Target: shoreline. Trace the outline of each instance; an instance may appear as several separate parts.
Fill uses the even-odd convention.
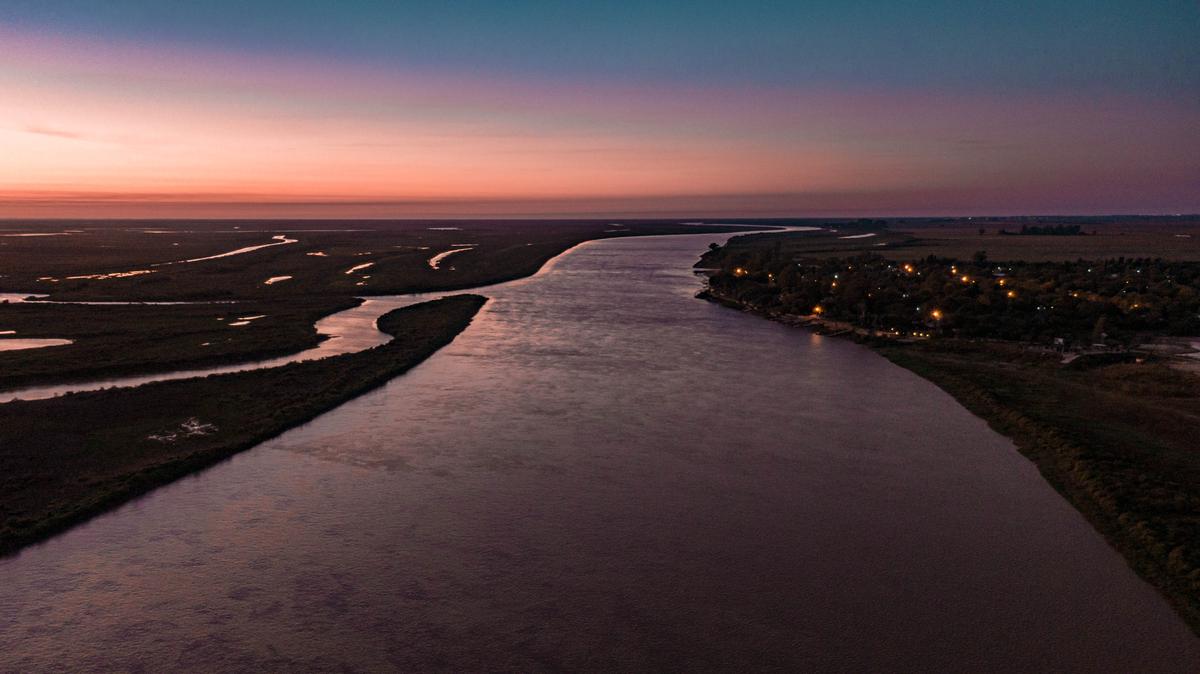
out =
[[[942,389],[964,408],[984,421],[991,429],[1012,441],[1018,451],[1035,465],[1045,481],[1069,502],[1125,560],[1133,571],[1159,591],[1196,635],[1200,637],[1200,569],[1191,568],[1186,561],[1200,541],[1194,542],[1191,552],[1177,547],[1168,548],[1154,525],[1145,518],[1123,510],[1111,480],[1106,480],[1102,461],[1089,457],[1089,452],[1052,427],[1031,418],[1019,408],[1008,406],[987,390],[964,376],[939,368],[935,358],[913,346],[928,340],[880,338],[861,328],[813,316],[805,317],[769,312],[720,295],[706,286],[698,298],[789,326],[808,329],[828,336],[847,336],[888,360]]]
[[[0,407],[0,445],[18,446],[13,440],[24,439],[18,450],[5,455],[11,469],[0,477],[0,491],[5,494],[4,517],[0,522],[0,558],[18,553],[23,549],[160,487],[254,447],[381,386],[423,362],[467,328],[488,299],[479,295],[459,294],[394,310],[379,318],[379,328],[394,337],[391,341],[364,351],[274,368],[147,384],[131,388],[78,393],[41,400],[11,402]],[[121,417],[121,426],[95,433],[96,421]]]

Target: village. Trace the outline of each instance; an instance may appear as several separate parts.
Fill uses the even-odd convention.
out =
[[[932,256],[903,262],[868,252],[841,258],[796,258],[775,246],[762,246],[752,251],[737,251],[722,257],[710,273],[707,293],[786,323],[812,326],[827,334],[851,334],[866,338],[905,341],[951,338],[1016,342],[1030,349],[1061,353],[1067,364],[1081,357],[1120,354],[1132,359],[1147,353],[1184,359],[1184,363],[1198,363],[1200,336],[1200,298],[1195,289],[1200,280],[1200,263],[1138,258],[1066,262],[991,262],[982,250],[966,261]]]

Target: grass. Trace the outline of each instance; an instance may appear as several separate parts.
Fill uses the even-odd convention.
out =
[[[395,336],[390,343],[361,352],[269,369],[144,385],[140,387],[75,394],[39,401],[16,401],[0,405],[0,552],[10,552],[147,491],[255,445],[378,386],[418,364],[463,331],[486,299],[477,295],[457,295],[392,311],[379,320],[380,329]],[[183,427],[192,421],[206,433],[188,434]]]

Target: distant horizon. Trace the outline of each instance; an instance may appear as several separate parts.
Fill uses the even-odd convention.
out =
[[[478,199],[414,201],[369,200],[365,201],[168,201],[107,199],[103,200],[41,200],[30,203],[0,201],[0,221],[23,220],[269,220],[273,219],[306,220],[464,220],[495,219],[499,220],[628,219],[729,219],[952,218],[1069,217],[1116,217],[1120,216],[1183,217],[1200,215],[1200,204],[1184,208],[1103,209],[1098,207],[1057,209],[1050,207],[1029,209],[975,206],[884,208],[790,208],[780,202],[787,196],[763,195],[758,198],[743,196],[729,198],[730,204],[722,205],[723,198],[710,196],[649,198],[623,209],[615,204],[636,200],[624,199],[539,200],[503,199]],[[694,201],[695,208],[684,205]],[[749,201],[755,205],[738,206]]]
[[[178,216],[158,217],[136,216],[66,216],[48,217],[0,216],[0,223],[7,224],[26,222],[38,223],[140,221],[151,222],[174,221],[301,221],[324,222],[352,221],[359,222],[407,222],[430,221],[461,222],[502,221],[538,221],[557,222],[568,221],[591,222],[603,220],[660,221],[697,220],[696,224],[713,225],[736,225],[743,221],[767,224],[784,221],[856,220],[861,219],[900,220],[942,219],[953,220],[1027,219],[1140,218],[1200,218],[1200,211],[1175,213],[1167,212],[1090,212],[1070,213],[1024,212],[975,214],[950,213],[895,214],[879,213],[866,215],[854,213],[812,215],[706,215],[693,213],[678,215],[550,215],[382,216],[335,217],[331,216]]]

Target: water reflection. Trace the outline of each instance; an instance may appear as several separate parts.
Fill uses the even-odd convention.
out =
[[[430,258],[428,261],[429,266],[433,269],[439,269],[442,261],[454,254],[473,249],[474,245],[464,246],[464,247],[448,249],[448,250],[438,253]]]
[[[74,342],[68,339],[46,338],[22,338],[0,337],[0,352],[40,348],[56,346],[68,345]]]
[[[0,668],[22,671],[156,668],[195,671],[708,669],[854,671],[1189,671],[1200,658],[1197,642],[1168,608],[1005,440],[935,387],[846,340],[819,338],[693,299],[697,283],[687,266],[714,236],[679,239],[629,239],[584,244],[554,263],[553,272],[483,292],[493,298],[461,337],[405,377],[195,477],[178,482],[0,564]]]
[[[290,238],[285,235],[280,234],[272,237],[273,242],[271,243],[248,246],[225,252],[208,256],[155,264],[154,266],[165,266],[179,264],[192,263],[224,258],[248,253],[271,247],[297,243],[299,240]]]

